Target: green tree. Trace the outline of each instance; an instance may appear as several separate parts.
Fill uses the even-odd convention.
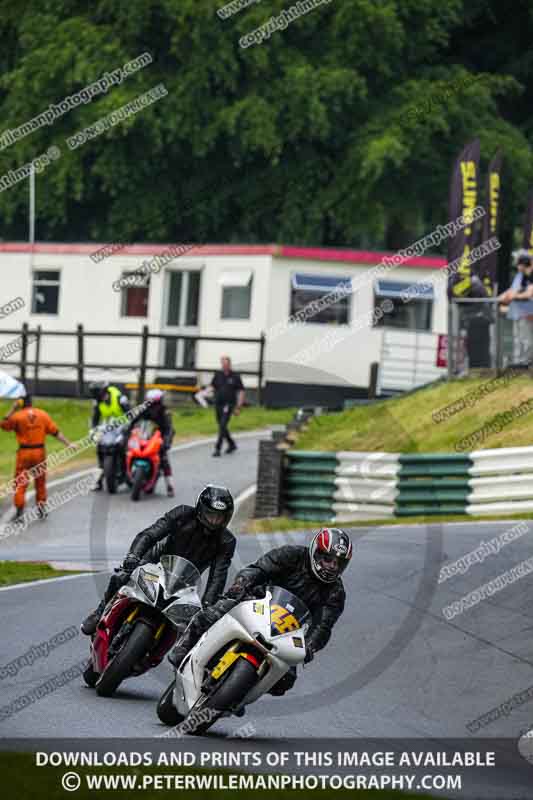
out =
[[[479,135],[484,166],[499,146],[506,158],[504,232],[510,240],[533,176],[530,142],[533,128],[532,90],[526,81],[532,70],[533,11],[527,0],[515,0],[512,15],[498,0],[380,0],[332,0],[307,13],[259,45],[241,48],[238,40],[290,6],[290,0],[263,1],[223,21],[216,13],[224,0],[132,0],[128,3],[30,0],[19,6],[0,0],[0,27],[3,43],[0,100],[2,131],[18,126],[147,50],[154,62],[101,95],[0,151],[0,176],[31,160],[55,144],[62,156],[37,176],[38,240],[235,241],[394,248],[404,246],[446,218],[449,173],[453,159],[466,142]],[[162,82],[168,95],[71,152],[65,139]],[[0,193],[4,239],[27,237],[27,179]]]

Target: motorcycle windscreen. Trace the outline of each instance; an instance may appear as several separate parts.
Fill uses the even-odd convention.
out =
[[[125,426],[123,424],[122,426],[116,427],[109,430],[105,430],[101,436],[99,440],[100,445],[104,447],[112,447],[116,445],[124,443],[124,430]]]
[[[163,584],[167,596],[177,593],[181,589],[189,587],[195,587],[199,593],[201,586],[201,577],[197,568],[190,562],[186,559],[175,555],[163,555],[160,562],[163,570]]]
[[[276,586],[272,586],[268,589],[272,594],[270,606],[271,635],[274,636],[297,630],[302,627],[305,623],[310,621],[311,615],[306,605],[296,596],[289,591],[281,587]]]

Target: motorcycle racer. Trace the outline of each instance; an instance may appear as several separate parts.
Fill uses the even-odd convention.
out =
[[[274,549],[259,558],[256,562],[240,571],[224,597],[213,606],[196,614],[168,659],[176,668],[205,631],[247,596],[264,596],[264,585],[274,584],[290,591],[306,604],[312,614],[312,624],[306,636],[306,653],[304,663],[310,663],[316,653],[324,648],[330,639],[333,627],[343,612],[345,603],[345,592],[341,577],[352,556],[352,545],[349,537],[343,530],[335,528],[324,528],[315,533],[308,547],[289,545]],[[281,696],[293,686],[296,679],[296,668],[294,667],[269,691],[272,695]]]
[[[158,563],[162,555],[176,555],[187,559],[202,573],[209,567],[210,571],[202,602],[207,605],[215,603],[222,594],[236,544],[235,538],[227,527],[234,511],[234,501],[228,488],[208,484],[199,494],[195,506],[180,505],[172,509],[136,536],[120,568],[112,575],[103,598],[96,610],[90,613],[81,625],[81,631],[87,635],[93,635],[105,606],[118,590],[127,583],[133,570],[142,563]]]

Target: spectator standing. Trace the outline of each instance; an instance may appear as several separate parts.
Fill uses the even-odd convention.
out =
[[[211,382],[215,395],[215,409],[218,426],[218,436],[213,455],[218,458],[221,454],[221,449],[224,439],[229,443],[225,453],[230,454],[238,448],[229,432],[228,426],[232,414],[238,415],[244,402],[245,393],[240,375],[232,370],[230,357],[226,356],[221,356],[221,370],[216,372]]]
[[[517,265],[518,271],[509,289],[500,296],[500,302],[505,305],[511,304],[506,317],[514,322],[514,362],[529,363],[531,360],[531,354],[533,350],[533,263],[528,253],[522,253],[519,258]]]
[[[28,470],[40,465],[39,471],[35,478],[35,486],[37,503],[40,516],[43,520],[47,516],[45,505],[47,499],[46,482],[46,462],[45,441],[46,435],[53,435],[68,447],[70,443],[62,434],[55,423],[45,411],[33,407],[31,397],[27,395],[21,400],[16,400],[9,412],[0,423],[0,428],[6,431],[14,431],[19,445],[16,460],[16,468],[15,475],[16,489],[14,497],[16,511],[13,521],[21,520],[24,510],[25,494],[29,481]]]

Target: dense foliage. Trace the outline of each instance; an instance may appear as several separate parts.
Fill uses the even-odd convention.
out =
[[[533,92],[529,79],[533,71],[533,6],[529,0],[513,0],[512,9],[502,0],[333,0],[306,13],[259,45],[241,48],[239,39],[292,5],[291,0],[261,0],[225,20],[216,14],[224,0],[130,0],[126,2],[66,0],[1,0],[0,105],[3,132],[18,126],[147,50],[154,62],[104,93],[0,151],[0,176],[18,168],[56,144],[62,155],[37,176],[38,240],[268,242],[397,248],[446,221],[449,171],[454,157],[467,140],[480,136],[483,168],[499,145],[505,153],[503,237],[509,245],[524,212],[527,189],[532,182]],[[162,82],[169,94],[71,152],[64,139]],[[28,180],[24,180],[0,193],[3,239],[27,238]]]

